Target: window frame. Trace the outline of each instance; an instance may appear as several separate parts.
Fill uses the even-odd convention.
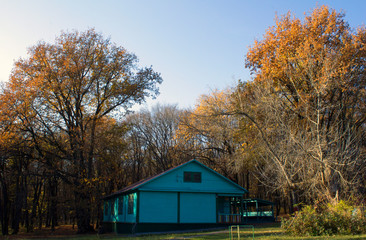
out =
[[[185,171],[183,173],[183,181],[187,183],[202,183],[202,172]]]

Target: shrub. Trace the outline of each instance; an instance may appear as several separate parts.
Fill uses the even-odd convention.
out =
[[[310,206],[306,206],[300,211],[293,215],[291,218],[282,220],[282,228],[288,233],[293,235],[308,236],[330,235],[341,234],[355,234],[366,233],[366,221],[365,212],[361,210],[362,208],[351,205],[343,201],[341,201],[335,204],[329,204],[321,209]]]

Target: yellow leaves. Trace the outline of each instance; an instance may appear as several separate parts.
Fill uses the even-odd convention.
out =
[[[261,41],[255,41],[254,46],[250,47],[246,59],[246,67],[250,68],[252,72],[256,74],[254,81],[272,85],[276,91],[285,91],[291,96],[295,96],[292,102],[297,102],[305,95],[313,92],[324,93],[328,89],[332,87],[346,85],[347,74],[349,75],[359,59],[357,55],[360,49],[365,49],[365,30],[359,30],[357,34],[353,34],[349,26],[344,20],[344,13],[338,13],[334,10],[326,6],[322,6],[317,8],[302,21],[294,17],[289,12],[288,14],[276,19],[276,25],[269,28]]]
[[[191,144],[197,149],[201,147],[209,149],[221,149],[224,151],[228,151],[230,155],[235,151],[237,142],[235,142],[235,131],[237,131],[238,125],[238,118],[233,115],[234,104],[232,94],[232,89],[228,89],[223,91],[215,91],[209,95],[202,95],[198,101],[195,109],[191,112],[187,112],[182,115],[181,121],[176,132],[176,139],[183,141],[187,145]]]
[[[108,181],[108,179],[106,180],[102,178],[98,177],[95,177],[90,179],[86,178],[82,178],[81,181],[81,183],[85,186],[89,186],[89,187],[93,186],[97,184],[99,184],[103,182]]]
[[[231,110],[231,105],[230,101],[231,101],[230,95],[231,93],[230,89],[226,89],[228,90],[218,91],[219,90],[214,91],[209,95],[203,95],[199,98],[198,102],[194,111],[194,114],[199,115],[203,115],[207,116],[212,115],[218,115],[219,113],[228,112]]]

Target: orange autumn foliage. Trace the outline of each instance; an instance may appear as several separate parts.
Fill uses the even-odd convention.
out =
[[[361,27],[357,31],[353,31],[344,19],[344,15],[326,6],[317,7],[302,21],[289,13],[276,20],[276,25],[269,28],[264,35],[263,39],[254,43],[249,49],[246,60],[246,66],[255,74],[254,81],[273,84],[274,90],[284,93],[295,107],[301,102],[306,102],[312,98],[308,94],[326,94],[337,88],[340,92],[347,91],[358,91],[360,84],[365,87],[365,80],[358,77],[365,74],[365,70],[362,66],[365,62],[365,28]],[[332,94],[327,94],[330,99]]]

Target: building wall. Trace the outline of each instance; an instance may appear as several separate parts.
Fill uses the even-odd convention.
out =
[[[139,192],[139,194],[135,193],[127,195],[122,195],[104,202],[108,212],[104,211],[103,222],[109,222],[132,223],[136,222],[137,210],[137,203],[139,203],[139,213],[138,222],[143,223],[216,223],[216,194],[206,193],[193,193],[161,192]],[[128,213],[129,197],[133,197],[133,212]],[[119,204],[122,203],[122,215],[119,209]],[[137,196],[139,196],[140,200],[137,200]]]
[[[180,193],[180,223],[216,223],[216,194],[200,193]]]
[[[127,195],[123,195],[104,201],[103,221],[108,222],[119,222],[132,223],[136,222],[137,208],[137,195],[136,193],[132,193]],[[122,204],[122,212],[119,211],[119,205]],[[129,197],[131,200],[130,204],[129,202]]]
[[[125,222],[129,223],[133,223],[136,222],[137,210],[137,193],[132,193],[128,195],[126,195],[127,201],[125,201],[126,206],[125,210],[126,208],[125,214],[126,218]],[[129,196],[133,197],[132,208],[132,212],[129,212],[129,207],[128,198]]]
[[[140,196],[139,223],[177,223],[178,215],[178,197],[177,199],[178,194],[175,192],[140,192]]]

